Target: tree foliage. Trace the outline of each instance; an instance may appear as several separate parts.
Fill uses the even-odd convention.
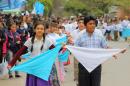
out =
[[[75,14],[81,13],[86,15],[87,14],[92,14],[98,16],[98,15],[102,15],[109,12],[109,7],[114,6],[118,6],[122,8],[127,12],[130,12],[130,0],[37,0],[39,1],[43,3],[44,3],[45,6],[45,10],[46,16],[51,10],[53,13],[52,9],[53,11],[55,7],[57,9],[59,5],[60,8],[62,4],[65,10],[62,11]],[[36,0],[28,0],[28,7],[29,9],[33,9],[33,4],[34,4]]]
[[[86,4],[85,4],[79,0],[69,0],[65,5],[65,10],[71,12],[75,14],[82,13],[86,13],[87,15],[87,8]]]
[[[130,0],[69,0],[67,4],[66,2],[65,9],[65,10],[70,11],[74,12],[72,13],[77,12],[75,13],[81,12],[81,13],[85,11],[87,11],[85,13],[89,14],[98,15],[96,16],[104,14],[109,12],[109,7],[114,6],[118,6],[122,8],[127,11],[130,11]]]

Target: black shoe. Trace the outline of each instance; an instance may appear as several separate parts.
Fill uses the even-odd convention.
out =
[[[15,75],[16,78],[20,78],[22,76],[18,75]]]
[[[65,70],[66,73],[69,71]]]
[[[13,75],[9,75],[9,79],[12,79],[13,77]]]

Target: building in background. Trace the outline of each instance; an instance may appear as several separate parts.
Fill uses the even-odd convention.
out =
[[[23,9],[24,8],[26,4],[26,0],[0,0],[0,9],[2,10],[6,10],[19,9]]]

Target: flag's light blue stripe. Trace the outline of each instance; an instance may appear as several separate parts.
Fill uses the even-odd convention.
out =
[[[56,40],[56,45],[64,43],[67,43],[67,36],[64,36]]]
[[[58,56],[59,60],[61,62],[67,62],[69,57],[70,53],[67,49],[63,54],[61,52]]]
[[[34,9],[35,7],[36,14],[43,14],[44,12],[44,4],[43,4],[38,1],[37,0],[35,4],[34,5]]]
[[[51,70],[55,60],[58,55],[59,51],[61,48],[61,46],[57,46],[57,47],[51,50],[48,50],[48,51],[37,56],[19,65],[12,68],[11,71],[19,71],[26,72],[26,73],[34,75],[40,78],[48,81]]]
[[[29,52],[21,56],[23,59],[28,59],[31,55],[31,53]]]

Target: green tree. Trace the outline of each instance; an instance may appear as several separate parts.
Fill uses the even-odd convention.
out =
[[[69,11],[68,10],[73,12],[73,13],[77,12],[76,13],[81,11],[82,12],[86,11],[86,13],[91,14],[98,16],[98,15],[102,15],[109,12],[109,7],[114,6],[118,6],[122,8],[127,11],[130,11],[130,3],[129,5],[130,1],[130,0],[69,0],[68,3],[66,3],[65,7],[66,5],[65,10]]]
[[[74,14],[82,13],[86,13],[87,15],[87,8],[86,4],[85,4],[79,0],[69,0],[65,5],[65,10],[70,12]]]

